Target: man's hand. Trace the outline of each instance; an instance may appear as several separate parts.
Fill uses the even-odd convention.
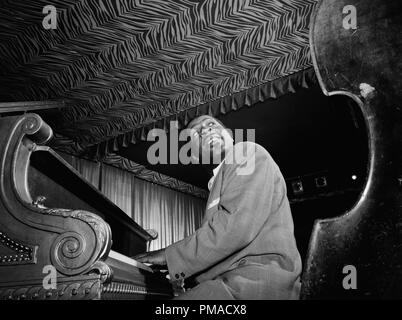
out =
[[[165,250],[166,249],[159,249],[161,250],[152,251],[145,253],[140,254],[133,257],[136,260],[143,263],[148,263],[156,265],[164,266],[167,265]]]

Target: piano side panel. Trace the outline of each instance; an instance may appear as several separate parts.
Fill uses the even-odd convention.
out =
[[[142,299],[170,297],[170,285],[166,279],[155,273],[139,270],[123,256],[145,251],[145,244],[152,237],[120,209],[85,180],[81,175],[50,148],[42,145],[51,138],[51,130],[37,114],[24,114],[23,116],[0,119],[0,294],[0,299],[99,299],[103,298],[124,299]],[[121,260],[115,261],[109,256],[112,239],[110,226],[113,230],[115,251],[120,252]],[[44,286],[44,280],[51,280],[51,287]],[[105,223],[102,217],[110,223]]]
[[[40,196],[44,196],[45,198],[43,205],[50,208],[83,209],[95,213],[105,220],[111,226],[113,243],[112,249],[122,254],[129,256],[133,256],[139,253],[146,251],[147,240],[140,234],[146,232],[133,221],[121,210],[97,191],[79,176],[79,173],[71,170],[64,164],[47,152],[42,151],[32,153],[28,176],[28,181],[29,191],[33,200]]]

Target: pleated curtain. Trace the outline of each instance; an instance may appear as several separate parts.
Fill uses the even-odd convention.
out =
[[[200,226],[204,212],[205,206],[205,200],[194,196],[177,191],[137,178],[130,172],[111,166],[78,158],[70,155],[62,154],[63,158],[69,162],[83,177],[89,181],[144,229],[152,229],[158,232],[158,238],[151,242],[150,250],[156,250],[167,246],[191,234]]]

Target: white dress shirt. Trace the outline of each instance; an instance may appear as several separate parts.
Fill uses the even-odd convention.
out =
[[[208,190],[212,190],[211,189],[215,180],[215,178],[219,171],[222,166],[222,165],[225,160],[225,159],[220,162],[220,163],[217,167],[213,169],[213,175],[209,181],[208,184]]]

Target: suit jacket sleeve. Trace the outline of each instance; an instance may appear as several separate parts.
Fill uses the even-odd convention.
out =
[[[218,209],[196,232],[182,240],[173,244],[166,248],[167,263],[170,275],[173,280],[187,278],[208,268],[223,260],[235,252],[245,247],[253,240],[268,217],[274,191],[275,167],[272,159],[266,150],[255,144],[247,143],[247,152],[242,161],[238,161],[237,152],[244,152],[238,149],[245,145],[241,143],[235,145],[234,150],[236,160],[234,164],[224,164],[222,168],[223,172],[223,185]],[[246,166],[251,166],[252,170],[246,170]]]

